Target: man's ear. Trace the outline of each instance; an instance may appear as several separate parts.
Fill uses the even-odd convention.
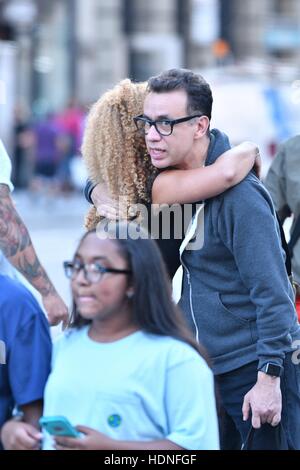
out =
[[[195,139],[197,139],[201,138],[205,135],[207,134],[208,129],[210,125],[210,121],[208,117],[206,116],[202,116],[198,118],[197,124],[197,128],[195,134]]]

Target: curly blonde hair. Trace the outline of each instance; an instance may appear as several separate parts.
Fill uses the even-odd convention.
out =
[[[135,83],[128,79],[124,79],[112,89],[103,94],[100,98],[92,107],[89,113],[83,139],[82,153],[88,172],[89,178],[96,184],[104,181],[111,196],[116,199],[120,196],[126,196],[129,208],[132,204],[150,201],[149,180],[153,179],[158,171],[151,165],[151,161],[146,149],[144,138],[137,131],[132,117],[143,113],[143,104],[146,93],[146,83]],[[94,228],[100,219],[94,207],[88,213],[85,224],[88,229]]]

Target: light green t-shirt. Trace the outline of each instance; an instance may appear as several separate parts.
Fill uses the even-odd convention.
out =
[[[91,340],[88,335],[88,327],[66,333],[54,344],[53,365],[45,390],[44,416],[64,415],[74,425],[84,425],[95,429],[117,440],[147,441],[167,438],[185,449],[219,449],[218,429],[214,393],[213,375],[206,363],[192,347],[173,338],[149,334],[139,331],[117,341],[109,343],[101,343]]]

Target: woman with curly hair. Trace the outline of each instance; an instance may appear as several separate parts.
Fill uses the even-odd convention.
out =
[[[143,133],[138,132],[133,118],[143,113],[143,105],[147,92],[147,83],[135,83],[126,78],[103,95],[93,106],[89,114],[83,140],[82,152],[90,179],[85,192],[87,199],[96,204],[90,210],[86,219],[86,227],[90,229],[95,228],[101,217],[130,219],[130,208],[136,204],[145,204],[149,211],[151,203],[166,203],[170,205],[177,203],[196,202],[221,193],[241,181],[248,173],[259,158],[256,145],[246,142],[225,152],[214,164],[189,171],[168,170],[164,175],[164,179],[156,178],[160,172],[152,163],[146,147]],[[182,239],[176,239],[171,232],[170,240],[157,240],[167,265],[170,275],[174,274],[179,264],[178,249]],[[168,189],[167,200],[163,201],[160,196],[162,186]],[[158,181],[153,192],[152,190],[154,181]]]
[[[134,83],[127,79],[122,81],[112,89],[106,92],[93,106],[89,114],[83,140],[82,152],[90,179],[94,186],[100,183],[102,197],[104,192],[111,195],[107,202],[111,204],[121,196],[126,196],[128,207],[139,202],[150,202],[149,185],[149,179],[153,180],[157,173],[147,152],[144,138],[136,129],[133,118],[136,114],[142,112],[144,99],[146,95],[146,83]],[[94,206],[87,215],[86,225],[88,229],[94,228],[104,213],[105,198],[102,202],[102,211],[97,211]],[[126,214],[122,212],[122,218],[126,218]]]

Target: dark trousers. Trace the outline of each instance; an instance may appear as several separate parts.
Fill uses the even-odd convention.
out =
[[[247,422],[243,422],[242,407],[244,397],[257,381],[257,362],[253,362],[240,368],[230,372],[216,376],[217,387],[220,399],[221,408],[219,414],[221,449],[228,450],[232,450],[241,449],[242,445],[245,441],[251,425],[251,416]],[[292,352],[286,355],[284,363],[284,373],[281,379],[282,405],[282,425],[288,444],[289,449],[295,449],[300,450],[300,364],[297,365],[292,362]],[[259,430],[255,431],[255,449],[268,449],[273,448],[272,441],[274,438],[274,428],[268,424],[263,424]]]

